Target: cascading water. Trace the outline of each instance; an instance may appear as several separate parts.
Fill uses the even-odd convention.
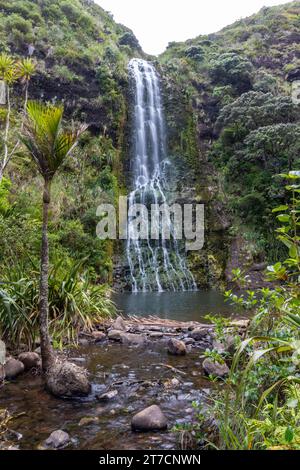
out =
[[[134,122],[134,154],[132,162],[133,182],[133,189],[129,196],[129,210],[136,204],[144,204],[147,208],[153,204],[163,204],[167,202],[166,195],[166,168],[168,164],[166,157],[166,139],[162,103],[158,76],[153,65],[141,59],[132,59],[129,64],[129,71],[133,81],[135,93]],[[151,240],[150,235],[145,240],[140,240],[136,235],[136,226],[129,215],[128,220],[127,256],[130,272],[133,292],[139,292],[173,290],[173,291],[196,290],[197,288],[194,278],[187,266],[185,256],[181,255],[178,242],[174,236],[167,240],[160,236],[158,240]],[[170,233],[174,235],[174,227],[170,219],[169,226]]]

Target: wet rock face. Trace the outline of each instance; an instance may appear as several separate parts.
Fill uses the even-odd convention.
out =
[[[46,376],[46,386],[49,392],[58,397],[69,397],[88,396],[91,390],[91,386],[88,380],[86,370],[72,363],[66,361],[62,362],[58,360],[48,372]]]
[[[184,342],[173,338],[171,338],[168,343],[168,353],[175,356],[183,356],[187,354],[187,350],[186,346]]]
[[[45,446],[49,448],[58,449],[64,447],[70,442],[70,438],[69,434],[61,430],[57,430],[51,433],[51,434],[45,442]]]
[[[5,378],[9,379],[13,379],[15,378],[23,372],[25,368],[23,363],[20,361],[13,358],[9,358],[6,362],[4,366]]]
[[[159,406],[153,405],[137,413],[132,419],[131,424],[132,430],[137,431],[143,432],[161,430],[165,430],[168,424],[165,416]]]
[[[206,375],[211,376],[222,379],[227,377],[229,373],[229,369],[226,363],[222,364],[221,364],[214,361],[210,359],[205,359],[203,362],[203,369]]]
[[[30,369],[39,367],[40,360],[40,356],[37,353],[33,352],[24,352],[26,353],[22,353],[18,356],[18,360],[23,363],[25,370],[30,370]]]

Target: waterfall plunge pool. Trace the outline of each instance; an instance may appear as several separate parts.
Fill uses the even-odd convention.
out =
[[[153,315],[160,318],[181,321],[205,321],[204,317],[208,314],[225,316],[229,316],[234,313],[234,309],[230,304],[225,302],[224,297],[222,293],[214,290],[202,291],[176,292],[166,292],[160,293],[156,292],[138,293],[125,292],[121,293],[114,293],[112,299],[115,303],[117,308],[123,315],[127,316],[134,315],[144,317]]]

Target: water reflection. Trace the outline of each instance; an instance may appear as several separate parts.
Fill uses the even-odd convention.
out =
[[[232,313],[233,309],[229,304],[225,303],[223,294],[216,291],[210,290],[208,291],[186,292],[166,292],[160,293],[156,292],[142,293],[117,293],[113,295],[113,299],[120,311],[125,315],[129,315],[146,316],[155,315],[161,318],[165,318],[183,321],[203,321],[204,317],[208,314],[228,316]]]

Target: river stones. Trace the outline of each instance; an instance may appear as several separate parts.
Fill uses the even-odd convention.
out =
[[[127,328],[125,322],[121,316],[120,316],[112,323],[111,328],[111,330],[117,330],[126,332],[127,330]]]
[[[208,358],[203,361],[202,367],[206,375],[211,376],[218,378],[223,378],[227,377],[229,373],[229,369],[226,363],[221,364],[212,360]]]
[[[169,389],[173,389],[179,387],[181,383],[180,382],[177,378],[173,378],[164,382],[164,388],[168,390]]]
[[[18,360],[13,358],[9,358],[6,362],[4,366],[5,378],[9,379],[13,379],[15,378],[23,372],[25,368],[23,363],[22,362]]]
[[[204,340],[208,333],[208,329],[204,328],[196,328],[190,333],[190,337],[197,341],[198,341]]]
[[[21,353],[18,357],[18,360],[22,362],[24,366],[25,370],[30,370],[30,369],[39,367],[40,361],[40,357],[37,353],[33,352],[23,352],[25,353]]]
[[[228,335],[221,341],[214,340],[213,343],[213,349],[214,349],[220,354],[228,353],[232,356],[235,352],[236,348],[236,341],[234,336],[232,335]]]
[[[110,391],[105,393],[99,396],[98,394],[96,397],[98,401],[101,401],[106,402],[110,401],[114,399],[118,396],[118,391],[116,390],[112,390]]]
[[[196,342],[196,340],[190,337],[189,337],[185,339],[184,338],[184,342],[186,346],[191,346],[195,344]]]
[[[97,417],[84,417],[79,421],[78,426],[81,427],[89,426],[95,424],[97,424],[99,422],[99,418]]]
[[[167,419],[158,405],[153,405],[137,413],[132,419],[131,424],[132,430],[137,431],[143,432],[152,431],[165,430],[168,424]]]
[[[93,331],[92,334],[92,336],[95,341],[95,343],[98,343],[103,341],[107,338],[106,337],[105,333],[98,331]]]
[[[163,338],[164,334],[163,336],[163,332],[150,332],[149,337],[154,340]]]
[[[142,346],[146,344],[146,338],[144,335],[128,333],[118,330],[110,330],[108,333],[108,338],[113,341],[121,342],[123,344],[130,346]]]
[[[63,361],[57,360],[55,364],[49,370],[46,375],[46,386],[49,392],[58,397],[65,397],[88,396],[91,390],[92,389],[87,377],[87,372],[85,369],[67,361]]]
[[[171,338],[168,342],[168,353],[172,355],[179,356],[183,356],[187,354],[187,350],[186,346],[184,342],[174,338]]]
[[[70,435],[62,430],[57,430],[53,432],[52,432],[45,442],[45,446],[49,448],[58,449],[66,446],[70,441]]]
[[[121,340],[123,344],[131,346],[143,346],[145,345],[147,341],[145,336],[143,335],[136,334],[124,333],[122,336]]]
[[[120,330],[115,330],[113,329],[108,332],[108,336],[109,340],[121,342],[122,338],[122,331]]]

